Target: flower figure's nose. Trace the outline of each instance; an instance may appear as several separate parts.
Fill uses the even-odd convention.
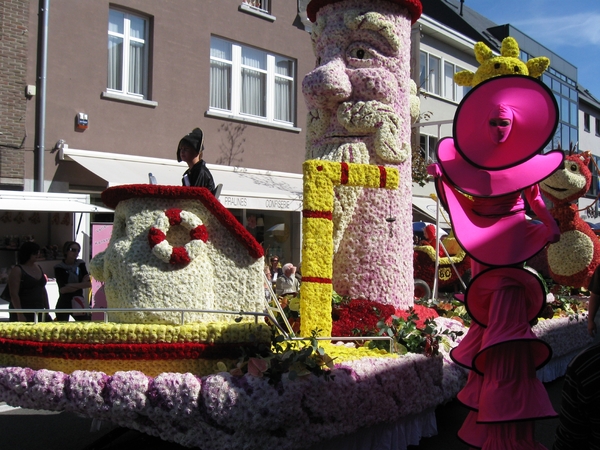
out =
[[[302,86],[307,105],[310,109],[317,108],[332,107],[348,99],[352,92],[352,86],[349,78],[345,71],[346,67],[341,59],[336,58],[323,65],[316,68],[305,76]]]

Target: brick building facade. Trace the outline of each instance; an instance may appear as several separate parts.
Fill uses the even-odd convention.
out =
[[[5,189],[17,186],[22,186],[24,181],[24,152],[33,150],[33,134],[31,131],[29,139],[26,124],[26,114],[29,101],[25,94],[27,70],[29,6],[29,0],[1,0],[0,5],[0,175],[0,185]]]

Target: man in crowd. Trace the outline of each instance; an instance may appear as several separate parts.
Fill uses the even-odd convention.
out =
[[[283,266],[283,276],[278,277],[276,283],[276,294],[279,296],[284,294],[295,293],[299,293],[299,282],[295,275],[296,271],[296,267],[291,263],[288,263]]]

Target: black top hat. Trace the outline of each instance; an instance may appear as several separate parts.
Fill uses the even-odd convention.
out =
[[[189,144],[195,151],[199,153],[203,148],[203,141],[204,139],[203,132],[200,128],[196,128],[191,132],[186,135],[179,141],[177,149],[177,161],[181,163],[180,150],[180,146],[182,142]]]

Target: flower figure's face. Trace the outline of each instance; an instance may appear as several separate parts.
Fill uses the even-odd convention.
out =
[[[552,201],[556,203],[570,202],[584,195],[589,189],[591,183],[592,177],[591,173],[588,168],[589,160],[580,154],[566,156],[562,169],[558,170],[548,177],[540,182],[540,187],[544,194]]]
[[[504,105],[498,105],[491,113],[488,122],[490,136],[495,145],[497,144],[505,142],[509,135],[512,127],[513,117],[512,109]]]
[[[410,19],[405,10],[397,5],[383,0],[373,0],[365,10],[364,2],[356,0],[347,0],[323,7],[314,26],[312,35],[317,67],[306,76],[303,82],[303,91],[309,110],[307,144],[307,159],[322,158],[335,153],[340,146],[353,146],[354,150],[350,149],[342,150],[341,159],[350,162],[370,163],[376,159],[380,162],[400,163],[406,159],[407,154],[399,139],[399,130],[402,126],[402,117],[408,117],[408,50],[403,48],[410,32]]]

